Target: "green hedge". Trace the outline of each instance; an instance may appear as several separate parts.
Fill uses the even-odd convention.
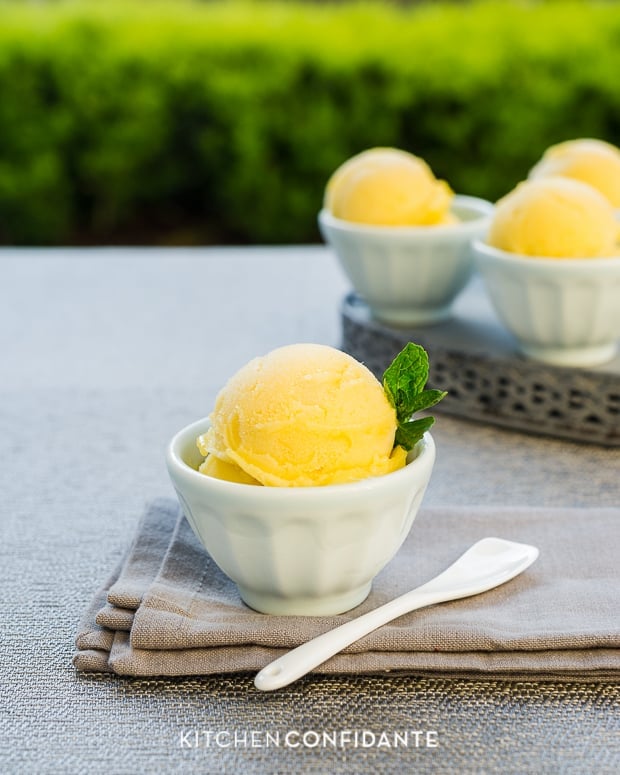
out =
[[[569,137],[594,136],[620,142],[620,9],[616,4],[568,3],[502,3],[416,6],[276,3],[106,2],[62,2],[38,5],[0,2],[0,242],[16,244],[135,242],[151,243],[298,242],[317,240],[316,217],[327,177],[340,162],[359,150],[376,145],[396,145],[419,154],[458,191],[495,199],[520,180],[547,145]]]

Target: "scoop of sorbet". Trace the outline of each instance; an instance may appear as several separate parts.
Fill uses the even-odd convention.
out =
[[[528,256],[560,258],[582,258],[608,256],[617,251],[616,242],[618,227],[612,207],[605,197],[588,184],[562,177],[543,177],[524,181],[497,203],[488,236],[488,243],[502,250]]]
[[[349,221],[371,225],[392,226],[414,226],[433,225],[455,222],[455,217],[449,212],[453,197],[453,193],[447,183],[436,178],[426,162],[407,151],[391,148],[373,148],[352,157],[338,168],[328,181],[325,193],[324,205],[335,217]]]
[[[395,412],[379,382],[367,368],[350,356],[334,348],[313,344],[297,344],[280,348],[249,362],[230,379],[217,397],[209,431],[198,439],[198,447],[207,457],[201,469],[205,473],[230,480],[274,486],[290,487],[318,486],[349,482],[388,473],[404,466],[407,454],[401,446],[393,447],[397,425]]]
[[[620,149],[609,143],[596,139],[581,138],[553,145],[546,150],[542,158],[532,169],[528,175],[532,178],[552,176],[565,176],[590,184],[606,197],[614,208],[620,208]]]

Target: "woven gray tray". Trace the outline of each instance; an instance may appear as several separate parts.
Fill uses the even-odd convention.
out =
[[[407,341],[417,342],[428,351],[431,363],[429,386],[449,391],[448,396],[433,410],[536,434],[547,435],[609,446],[620,446],[620,355],[608,363],[592,369],[561,368],[550,366],[525,358],[518,353],[514,340],[498,321],[478,280],[474,280],[457,301],[452,319],[436,325],[403,329],[391,327],[373,320],[364,301],[352,293],[344,299],[341,309],[342,331],[342,349],[362,361],[379,377]]]

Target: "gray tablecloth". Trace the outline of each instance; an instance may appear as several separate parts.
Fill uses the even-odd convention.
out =
[[[618,686],[602,683],[535,683],[399,677],[311,677],[269,696],[255,691],[250,676],[139,680],[77,675],[71,663],[74,635],[83,609],[128,542],[143,504],[152,497],[172,495],[161,454],[167,440],[178,427],[208,412],[216,391],[227,376],[251,356],[290,341],[339,342],[337,308],[346,286],[327,251],[319,249],[236,251],[0,251],[0,491],[2,495],[0,566],[2,570],[0,680],[1,724],[0,771],[10,773],[267,772],[390,772],[615,773],[620,766]],[[618,506],[620,451],[525,436],[441,416],[434,431],[439,456],[425,503],[429,505]]]

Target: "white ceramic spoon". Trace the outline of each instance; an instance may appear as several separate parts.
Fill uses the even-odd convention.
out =
[[[372,631],[392,620],[414,610],[435,604],[479,594],[504,583],[518,575],[534,562],[539,553],[536,547],[489,536],[476,543],[442,573],[423,585],[369,612],[315,638],[296,648],[267,665],[255,676],[255,685],[259,690],[270,691],[286,686],[309,672],[335,654]]]

